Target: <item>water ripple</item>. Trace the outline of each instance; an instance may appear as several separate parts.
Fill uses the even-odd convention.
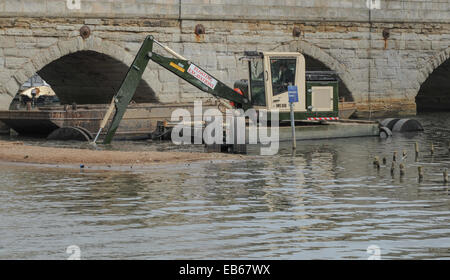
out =
[[[399,136],[386,140],[371,138],[298,142],[296,157],[290,155],[288,143],[281,147],[286,153],[271,157],[253,159],[240,163],[195,164],[130,172],[84,172],[4,166],[0,172],[0,259],[63,259],[68,257],[64,248],[74,244],[81,248],[83,258],[90,259],[117,258],[140,259],[242,258],[319,259],[367,259],[366,249],[370,245],[379,245],[383,258],[450,258],[450,207],[448,186],[442,183],[442,171],[450,166],[450,158],[448,148],[449,130],[439,128],[448,127],[450,119],[438,114],[421,117],[427,131],[423,134]],[[405,159],[406,175],[401,177],[397,172],[391,177],[390,164],[393,152],[406,150],[412,156],[415,141],[423,148],[418,162],[411,156]],[[371,165],[374,155],[387,157],[388,163],[378,171]],[[424,166],[425,176],[421,183],[417,178],[417,166]],[[432,157],[427,150],[433,141],[437,152]],[[140,144],[136,144],[139,150],[161,149]]]

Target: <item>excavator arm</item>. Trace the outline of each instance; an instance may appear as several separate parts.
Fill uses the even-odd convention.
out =
[[[156,41],[152,36],[148,36],[145,40],[136,56],[125,77],[117,93],[114,97],[108,110],[101,123],[100,128],[95,138],[94,143],[98,140],[99,135],[108,122],[110,116],[115,108],[115,113],[108,131],[104,140],[104,144],[110,144],[127,108],[133,97],[144,72],[150,59],[176,75],[199,89],[212,95],[218,97],[234,102],[236,106],[247,110],[251,105],[247,98],[226,85],[196,65],[186,59],[169,48]],[[153,48],[156,43],[176,58],[167,57],[154,53]]]

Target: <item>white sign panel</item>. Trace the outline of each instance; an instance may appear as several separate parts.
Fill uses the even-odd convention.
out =
[[[217,80],[216,80],[209,75],[201,69],[195,65],[193,64],[191,64],[187,72],[193,76],[207,86],[212,89],[214,89],[215,88],[217,84]]]
[[[377,9],[381,9],[381,0],[367,0],[366,3],[367,7],[372,10]]]
[[[81,8],[81,0],[67,0],[66,5],[67,3],[67,8],[71,10],[80,10]]]

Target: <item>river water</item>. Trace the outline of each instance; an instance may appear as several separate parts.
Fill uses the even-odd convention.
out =
[[[443,183],[443,170],[450,167],[448,143],[450,139],[450,114],[442,113],[417,116],[427,130],[421,134],[399,135],[389,139],[365,138],[298,142],[296,155],[292,155],[289,143],[283,144],[279,155],[270,157],[251,157],[239,162],[202,163],[161,166],[131,171],[72,170],[60,168],[0,165],[0,259],[66,259],[71,256],[65,249],[73,244],[80,249],[81,259],[280,259],[366,259],[372,255],[367,252],[368,246],[378,246],[381,259],[450,259],[450,207],[448,187]],[[397,169],[392,177],[390,170],[393,152],[397,150],[401,156],[403,149],[409,152],[404,162],[407,173],[401,178]],[[145,145],[141,143],[117,143],[115,149],[168,149],[167,145]],[[387,164],[378,171],[373,165],[373,156],[387,157]],[[419,142],[421,153],[417,163],[414,156],[414,142]],[[417,166],[424,166],[424,179],[420,183],[417,177]],[[435,147],[435,155],[429,152],[432,142]]]

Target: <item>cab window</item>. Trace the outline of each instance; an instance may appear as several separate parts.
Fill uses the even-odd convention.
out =
[[[270,61],[272,77],[272,87],[273,95],[275,96],[288,91],[288,85],[295,85],[296,61],[296,59],[288,58],[285,59],[281,58],[271,59]]]
[[[264,79],[264,67],[262,59],[252,59],[249,63],[251,97],[251,101],[253,105],[262,106],[266,106],[265,90]]]

